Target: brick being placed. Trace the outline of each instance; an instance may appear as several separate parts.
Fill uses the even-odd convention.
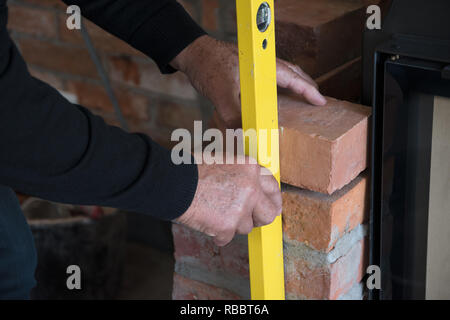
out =
[[[313,106],[292,95],[279,94],[278,99],[279,109],[281,181],[290,185],[327,194],[331,194],[349,183],[368,167],[369,120],[371,113],[371,108],[365,106],[331,98],[327,98],[327,104],[323,106]],[[225,132],[226,127],[216,112],[211,120],[210,126]]]
[[[369,107],[329,98],[326,105],[319,107],[308,104],[298,98],[287,95],[279,95],[280,152],[281,180],[287,184],[322,193],[331,194],[349,183],[367,168],[368,158],[369,120],[372,111]]]

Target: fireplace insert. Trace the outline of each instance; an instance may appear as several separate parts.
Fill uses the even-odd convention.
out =
[[[366,31],[364,38],[363,79],[363,103],[373,106],[372,127],[372,163],[370,237],[371,244],[370,264],[379,266],[381,273],[381,288],[369,292],[370,299],[450,299],[450,18],[450,0],[393,0],[380,30]]]

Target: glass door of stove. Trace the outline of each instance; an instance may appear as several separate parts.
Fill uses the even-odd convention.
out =
[[[384,100],[382,113],[383,123],[381,137],[382,147],[381,164],[381,175],[380,264],[382,275],[381,299],[450,299],[450,98],[450,80],[442,78],[439,65],[405,58],[385,63]]]

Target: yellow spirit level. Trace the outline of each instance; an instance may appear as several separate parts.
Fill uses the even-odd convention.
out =
[[[278,134],[275,139],[270,132],[274,129],[278,130],[277,88],[276,75],[275,35],[274,22],[274,7],[273,0],[236,0],[240,72],[242,116],[243,130],[252,129],[256,130],[258,139],[258,147],[256,157],[258,162],[271,170],[276,179],[280,182],[279,159],[279,147]],[[253,300],[285,300],[282,229],[281,216],[278,216],[272,224],[254,229],[248,238],[251,296]],[[249,141],[244,141],[246,153],[251,149],[249,145]],[[265,134],[261,134],[264,130]]]

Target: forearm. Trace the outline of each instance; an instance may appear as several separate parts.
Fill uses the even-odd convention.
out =
[[[145,136],[127,133],[116,127],[106,125],[100,117],[95,116],[84,108],[70,104],[57,91],[29,75],[25,63],[5,31],[0,32],[0,183],[25,193],[50,200],[71,203],[104,205],[149,214],[162,219],[174,219],[188,208],[196,190],[197,180],[197,169],[194,165],[174,166],[170,158],[170,153]],[[178,196],[168,198],[171,193]]]

